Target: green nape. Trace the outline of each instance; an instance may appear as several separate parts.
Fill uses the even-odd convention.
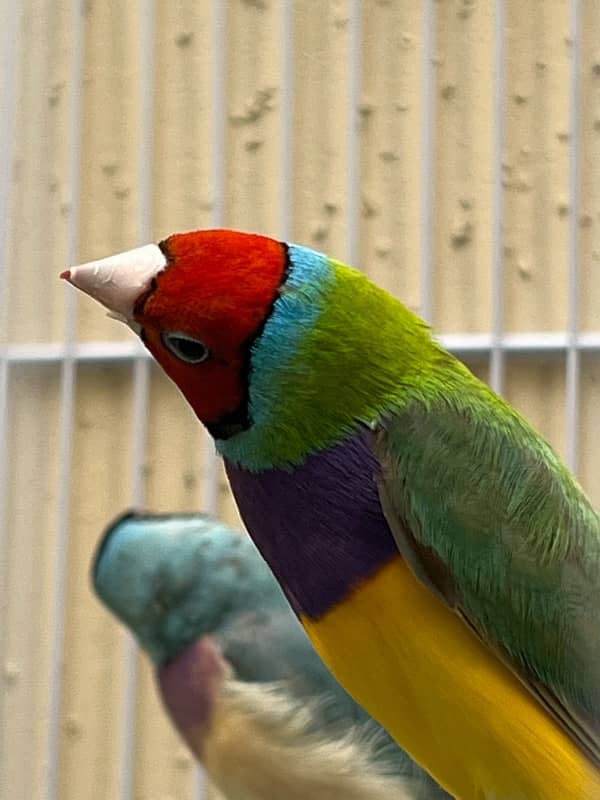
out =
[[[286,336],[292,332],[297,336],[298,314],[286,321],[286,292],[276,303],[271,325],[279,334],[269,338],[270,355],[261,358],[261,369],[250,377],[250,406],[253,423],[250,429],[225,442],[219,442],[219,448],[225,457],[251,471],[291,467],[303,462],[308,455],[328,447],[354,433],[360,424],[371,425],[387,411],[418,395],[424,399],[461,385],[479,383],[464,365],[447,352],[433,339],[425,322],[360,272],[332,259],[327,259],[328,273],[315,280],[313,275],[304,287],[294,288],[294,303],[304,292],[308,316],[313,315],[293,354],[286,347]],[[314,304],[320,304],[320,312],[315,315]],[[259,339],[258,347],[266,347]]]

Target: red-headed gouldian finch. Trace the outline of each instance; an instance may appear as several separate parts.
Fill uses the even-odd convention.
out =
[[[216,439],[244,523],[287,596],[319,654],[345,688],[447,791],[464,800],[600,800],[600,520],[582,489],[544,439],[521,416],[433,339],[425,323],[363,274],[313,250],[261,236],[225,230],[207,230],[170,236],[163,242],[68,270],[62,275],[131,325]]]
[[[100,598],[132,631],[155,665],[158,689],[173,722],[218,789],[230,800],[443,800],[449,798],[344,691],[318,657],[267,566],[248,537],[207,516],[196,514],[151,515],[130,513],[111,523],[99,547],[93,570],[94,587]]]

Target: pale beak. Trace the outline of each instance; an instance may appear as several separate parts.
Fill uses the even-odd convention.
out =
[[[167,266],[167,260],[158,245],[150,244],[99,260],[73,267],[61,273],[61,277],[105,306],[115,318],[132,323],[134,306],[137,299],[150,288],[153,278]]]

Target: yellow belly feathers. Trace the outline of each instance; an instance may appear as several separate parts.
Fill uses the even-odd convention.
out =
[[[417,581],[399,556],[318,621],[301,620],[320,655],[347,690],[389,731],[391,735],[453,795],[463,800],[600,800],[600,774],[515,677],[478,639],[468,627]]]

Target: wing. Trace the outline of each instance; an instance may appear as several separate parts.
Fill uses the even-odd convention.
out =
[[[484,642],[495,650],[596,763],[600,766],[600,521],[585,494],[548,445],[513,409],[482,386],[474,391],[426,402],[415,398],[378,422],[373,443],[381,466],[379,489],[383,509],[399,549],[417,577],[463,618]]]

